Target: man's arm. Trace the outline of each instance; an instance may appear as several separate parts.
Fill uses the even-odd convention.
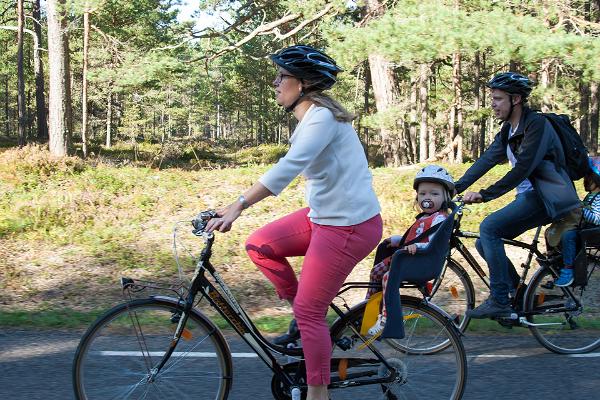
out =
[[[455,184],[455,187],[458,194],[462,193],[464,191],[480,178],[487,172],[496,165],[506,161],[506,149],[501,138],[502,132],[501,130],[496,136],[492,143],[481,156],[465,173]]]
[[[492,200],[501,196],[513,189],[530,176],[533,171],[543,159],[547,152],[551,140],[551,136],[553,129],[549,121],[544,117],[541,116],[530,123],[525,129],[526,129],[519,153],[514,155],[517,161],[514,167],[501,179],[487,188],[480,191],[483,201],[487,201]]]

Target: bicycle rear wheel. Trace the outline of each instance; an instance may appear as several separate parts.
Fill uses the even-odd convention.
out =
[[[174,332],[183,309],[174,300],[144,299],[133,301],[116,306],[96,321],[83,336],[76,352],[73,368],[73,381],[76,398],[83,400],[128,399],[213,399],[222,400],[227,398],[231,386],[232,364],[228,346],[219,330],[205,317],[196,311],[191,313],[182,336],[173,353],[159,373],[155,373],[155,369],[172,343]]]
[[[428,301],[446,312],[459,331],[464,332],[467,328],[471,318],[466,316],[466,311],[473,308],[475,304],[475,293],[473,284],[468,274],[462,266],[452,259],[449,258],[440,276],[429,285],[430,293],[427,297]],[[414,297],[421,297],[422,295],[418,289],[402,287],[400,290],[402,294]],[[433,352],[442,350],[449,345],[449,341],[445,340],[436,344],[432,343],[429,351]]]
[[[405,331],[406,335],[404,339],[371,340],[369,344],[379,352],[397,373],[396,379],[389,383],[360,386],[346,390],[330,390],[331,399],[412,399],[416,398],[439,399],[461,399],[466,382],[467,368],[465,352],[456,329],[450,321],[434,309],[426,305],[419,299],[403,296],[402,303],[405,320]],[[351,378],[356,381],[365,377],[388,377],[391,371],[381,362],[360,337],[359,332],[365,305],[362,304],[354,308],[332,327],[332,337],[335,344],[333,358],[341,361],[347,370],[332,373],[332,382]],[[427,350],[445,340],[449,342],[446,349],[432,354]],[[410,348],[410,353],[404,350]]]
[[[600,347],[600,266],[597,259],[590,258],[588,265],[589,280],[586,287],[562,288],[553,285],[554,276],[550,269],[546,268],[540,269],[532,279],[526,293],[525,310],[534,314],[527,317],[529,322],[548,325],[530,326],[531,332],[542,345],[551,351],[562,354],[573,354],[590,352]],[[568,295],[570,291],[581,305],[576,307],[576,302]]]

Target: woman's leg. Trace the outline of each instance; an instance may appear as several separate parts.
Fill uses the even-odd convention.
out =
[[[272,222],[257,230],[246,241],[246,251],[253,262],[274,285],[280,298],[287,300],[292,303],[296,295],[298,284],[296,276],[286,257],[305,255],[311,239],[312,224],[307,216],[309,209],[303,208],[278,220]]]
[[[330,381],[330,371],[331,341],[328,326],[325,318],[329,305],[356,264],[369,254],[376,246],[382,236],[382,221],[379,215],[361,224],[347,227],[326,226],[314,224],[310,245],[305,256],[296,297],[294,301],[294,313],[300,329],[306,363],[307,375],[307,383],[311,386],[327,385]]]

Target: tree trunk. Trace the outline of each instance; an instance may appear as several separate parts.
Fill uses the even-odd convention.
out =
[[[455,53],[453,57],[453,85],[455,101],[455,107],[456,117],[455,124],[452,131],[452,142],[456,142],[456,146],[453,158],[456,163],[463,163],[463,156],[462,152],[463,148],[463,104],[461,83],[461,57],[460,53]]]
[[[112,145],[112,113],[113,109],[112,94],[112,83],[109,83],[107,98],[107,105],[106,128],[106,137],[105,146],[110,149]]]
[[[598,154],[598,140],[599,118],[599,114],[600,92],[599,83],[596,81],[591,83],[590,88],[590,143],[588,149],[591,154],[596,155]]]
[[[474,65],[474,107],[477,112],[481,106],[481,99],[480,95],[481,87],[481,66],[480,53],[478,50],[475,54]],[[479,135],[481,124],[481,118],[476,118],[473,122],[473,127],[471,149],[471,159],[476,160],[479,155]]]
[[[410,92],[410,101],[409,124],[408,131],[409,139],[411,146],[411,160],[420,160],[420,141],[417,140],[418,112],[418,93],[420,88],[419,85],[419,76],[414,77],[416,78],[411,79]],[[419,142],[419,153],[417,153],[417,142]]]
[[[24,17],[23,0],[17,0],[17,69],[18,91],[17,99],[18,111],[18,139],[19,147],[23,147],[26,142],[26,136],[25,132],[26,118],[25,87],[23,65],[23,51]]]
[[[87,91],[88,87],[88,79],[87,81],[88,69],[89,43],[89,30],[90,32],[89,16],[90,12],[85,9],[83,17],[83,24],[84,28],[83,33],[83,57],[82,80],[82,129],[81,134],[83,157],[86,158],[88,153],[87,145],[88,139],[88,95]]]
[[[428,125],[427,134],[427,140],[429,148],[428,153],[428,158],[433,156],[436,152],[437,148],[436,138],[436,134],[434,126],[436,124],[428,124],[427,120],[436,121],[436,110],[428,107],[428,111],[424,116],[422,112],[422,122],[424,121]],[[433,63],[428,72],[429,76],[428,83],[428,90],[425,94],[428,104],[429,93],[431,93],[431,97],[435,99],[436,95],[437,85],[434,72],[435,71],[434,67],[435,65]]]
[[[42,28],[40,22],[41,17],[40,6],[40,0],[35,0],[33,8],[33,19],[34,31],[37,38],[35,42],[34,57],[34,62],[36,94],[36,107],[37,129],[37,137],[39,142],[43,143],[48,140],[48,131],[46,115],[46,108],[44,80],[43,64],[41,58],[40,45],[42,42]]]
[[[374,54],[368,56],[369,62],[369,66],[371,73],[371,80],[377,111],[378,113],[383,114],[390,110],[397,100],[396,87],[393,74],[388,62],[384,57]],[[398,152],[398,136],[390,127],[385,124],[380,124],[381,146],[385,166],[398,166],[400,159]]]
[[[551,100],[552,100],[548,93],[548,89],[550,85],[550,68],[552,61],[549,59],[543,59],[541,63],[540,85],[544,91],[541,108],[543,112],[548,112],[552,107]]]
[[[486,142],[487,122],[486,118],[482,116],[480,119],[481,128],[479,134],[479,154],[482,155],[486,147]],[[477,95],[481,97],[480,105],[481,109],[486,107],[486,97],[487,93],[486,90],[486,86],[482,85]],[[485,53],[481,54],[481,65],[483,70],[485,70],[485,66],[486,62]]]
[[[396,103],[398,98],[397,87],[391,66],[389,62],[383,57],[377,54],[369,54],[368,59],[371,78],[371,83],[373,90],[377,112],[382,115],[391,110]],[[385,166],[398,166],[400,163],[398,136],[388,124],[380,124],[381,148]],[[366,12],[376,18],[384,14],[385,8],[381,0],[366,0]]]
[[[47,0],[48,33],[49,90],[49,146],[51,154],[57,156],[67,156],[71,147],[72,120],[71,115],[70,70],[67,25],[64,13],[65,8],[65,0]]]
[[[419,137],[419,162],[423,162],[429,157],[429,141],[434,139],[433,137],[429,137],[428,122],[428,83],[430,72],[430,68],[428,64],[421,64],[419,67],[419,77],[418,81],[419,91],[419,105],[420,109],[419,112],[420,116]]]
[[[582,138],[585,145],[589,147],[590,143],[589,115],[590,95],[590,90],[589,83],[582,81],[580,81],[579,89],[580,93],[579,113],[580,115],[579,128],[579,132]]]
[[[8,74],[5,78],[5,92],[4,101],[5,123],[5,133],[7,137],[9,137],[11,133],[10,120],[11,120],[10,115],[9,96],[10,98],[9,83],[9,79]]]

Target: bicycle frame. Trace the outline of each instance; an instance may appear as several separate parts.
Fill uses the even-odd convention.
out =
[[[451,237],[451,249],[456,249],[485,285],[490,289],[490,282],[488,276],[465,245],[461,242],[460,238],[479,239],[480,235],[478,233],[460,230],[460,223],[463,215],[461,211],[457,220],[455,229]],[[527,261],[521,264],[523,270],[520,276],[519,283],[516,289],[515,301],[519,299],[519,294],[526,289],[525,283],[531,267],[531,263],[534,256],[539,259],[544,259],[544,254],[538,249],[539,237],[541,232],[542,226],[537,226],[532,242],[529,243],[514,239],[502,239],[503,243],[508,245],[528,250]],[[561,288],[575,303],[577,307],[581,306],[580,302],[573,294],[572,289],[568,287]],[[549,268],[553,273],[557,275],[557,271],[554,265],[548,264],[542,268]],[[519,316],[535,315],[541,312],[521,312]],[[563,309],[554,310],[555,312],[566,311],[572,311],[565,308]],[[522,318],[521,323],[528,325],[529,323]],[[451,254],[447,258],[452,259]],[[520,297],[524,300],[524,296]]]
[[[185,296],[180,294],[178,302],[184,309],[180,318],[170,347],[161,360],[158,366],[152,370],[155,376],[166,363],[174,351],[183,333],[191,309],[205,297],[209,303],[216,310],[269,368],[279,378],[290,388],[301,387],[300,383],[284,370],[284,365],[280,364],[274,354],[298,357],[297,373],[303,369],[302,351],[298,349],[285,349],[274,345],[264,338],[216,270],[210,262],[211,250],[214,239],[213,233],[204,233],[197,235],[204,238],[205,245],[197,262],[189,290]],[[391,372],[389,376],[358,380],[353,380],[364,375],[349,376],[344,380],[332,380],[328,388],[337,388],[393,382],[397,374],[393,367],[386,360],[382,354],[355,330],[355,332],[378,359]],[[368,287],[369,283],[348,283],[340,293],[353,288],[361,288]],[[329,305],[339,317],[338,322],[344,314],[343,310],[334,304]],[[126,278],[123,282],[123,291],[135,285],[135,281]],[[206,276],[207,272],[214,280],[216,285]],[[200,300],[195,299],[198,293],[202,294]]]

